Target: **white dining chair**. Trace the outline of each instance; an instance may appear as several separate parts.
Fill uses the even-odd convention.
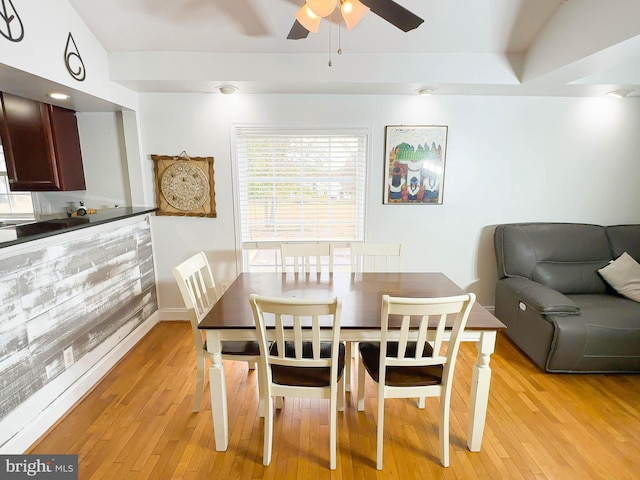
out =
[[[199,252],[172,269],[172,273],[177,283],[187,311],[192,330],[196,352],[196,388],[193,412],[199,411],[204,389],[204,375],[207,358],[210,358],[202,332],[198,327],[199,323],[213,307],[218,300],[218,296],[213,275],[205,253]],[[222,345],[222,359],[248,362],[250,370],[254,368],[259,358],[260,353],[258,341],[224,341]]]
[[[324,269],[331,273],[333,272],[333,264],[334,258],[333,243],[322,242],[320,243],[285,243],[281,244],[281,261],[282,271],[285,272],[289,270],[293,267],[293,271],[297,273],[304,271],[304,273],[310,273],[313,267],[318,274]]]
[[[253,312],[261,350],[259,373],[261,377],[261,402],[265,407],[263,465],[270,465],[272,453],[274,404],[273,397],[295,397],[329,399],[329,424],[330,468],[336,469],[337,433],[337,410],[344,409],[344,394],[342,378],[345,358],[345,347],[339,340],[340,330],[340,317],[342,305],[340,298],[313,299],[269,297],[252,294],[249,299]],[[269,346],[267,338],[267,325],[275,327],[274,342]],[[331,342],[320,342],[321,324],[330,334]]]
[[[378,412],[377,420],[376,457],[377,470],[383,468],[383,443],[385,398],[439,397],[439,428],[440,460],[443,466],[449,466],[449,420],[450,402],[454,372],[461,336],[476,296],[472,293],[464,295],[435,298],[403,298],[384,295],[382,299],[381,328],[381,342],[360,342],[359,368],[358,411],[364,411],[364,392],[365,370],[376,384]],[[400,317],[399,341],[388,341],[390,316]],[[455,316],[449,342],[444,341],[446,320]],[[417,334],[416,339],[410,339],[410,333]]]
[[[400,272],[402,268],[402,243],[370,243],[354,242],[350,244],[351,268],[351,272]]]
[[[351,273],[364,272],[400,272],[402,268],[402,243],[380,243],[352,242],[350,245]],[[346,366],[345,381],[347,391],[350,391],[351,380],[352,376],[351,361],[349,361]],[[347,358],[356,358],[357,342],[347,342]]]

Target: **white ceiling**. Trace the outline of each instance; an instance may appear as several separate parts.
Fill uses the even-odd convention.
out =
[[[285,39],[293,23],[295,13],[305,0],[113,0],[109,2],[98,0],[69,0],[72,5],[108,51],[191,51],[232,53],[288,53],[326,52],[328,44],[327,22],[323,22],[321,31],[305,40],[293,41]],[[349,46],[348,52],[424,52],[457,53],[480,52],[525,52],[538,32],[562,4],[562,0],[451,0],[445,1],[423,0],[397,0],[401,4],[427,21],[414,32],[406,34],[396,29],[371,12],[352,33],[343,32],[343,42]]]
[[[318,32],[303,40],[286,40],[296,12],[304,0],[86,0],[68,0],[110,54],[113,80],[139,92],[213,92],[217,85],[229,83],[239,87],[239,93],[290,93],[411,94],[423,86],[435,87],[437,94],[468,94],[590,96],[621,88],[640,89],[640,0],[396,0],[426,21],[415,30],[405,34],[370,11],[351,32],[324,19]],[[336,54],[339,43],[343,54]]]
[[[640,96],[640,0],[395,0],[425,20],[419,28],[405,34],[370,11],[351,32],[326,19],[322,21],[319,32],[301,40],[286,40],[301,0],[68,0],[109,54],[111,79],[137,92],[217,92],[216,87],[224,83],[239,87],[238,94],[264,93],[331,94],[415,94],[420,87],[432,87],[438,95],[505,95],[598,96],[615,89],[632,89],[630,96]],[[339,45],[343,54],[336,54]]]

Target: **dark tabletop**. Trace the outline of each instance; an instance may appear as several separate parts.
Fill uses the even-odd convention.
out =
[[[341,297],[343,305],[340,325],[342,329],[380,329],[381,298],[384,293],[393,296],[418,297],[439,297],[465,294],[463,290],[441,273],[323,273],[319,274],[269,273],[241,273],[199,325],[199,329],[240,329],[255,328],[252,311],[249,302],[249,294],[254,293],[266,296],[312,298]],[[467,324],[466,330],[500,330],[507,327],[477,302],[473,308]]]

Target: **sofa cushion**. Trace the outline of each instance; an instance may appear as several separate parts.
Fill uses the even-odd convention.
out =
[[[607,286],[597,271],[613,259],[605,227],[590,224],[548,223],[499,224],[495,233],[495,246],[500,278],[515,276],[528,278],[565,294],[599,294],[607,292]]]
[[[637,348],[640,343],[640,304],[616,295],[573,295],[568,297],[577,304],[581,312],[580,316],[549,316],[556,326],[555,336],[548,361],[548,370],[553,371],[610,372],[640,372],[640,353]]]
[[[640,302],[640,265],[627,253],[625,252],[615,260],[611,262],[606,266],[598,270],[604,279],[620,294],[636,302]]]
[[[610,242],[613,258],[619,257],[622,253],[626,252],[637,261],[640,262],[640,225],[636,224],[632,225],[618,225],[606,227],[606,232]]]

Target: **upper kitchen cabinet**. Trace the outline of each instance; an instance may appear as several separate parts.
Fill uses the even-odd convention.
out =
[[[0,135],[3,146],[11,191],[69,191],[86,189],[76,117],[74,111],[1,92],[0,97],[1,108],[0,113]]]

